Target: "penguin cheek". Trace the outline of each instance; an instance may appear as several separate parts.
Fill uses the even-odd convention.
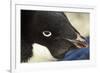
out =
[[[59,60],[63,59],[64,57],[64,55],[66,51],[64,48],[56,48],[55,52],[54,50],[52,54],[52,55]]]
[[[69,50],[70,49],[73,47],[74,47],[74,45],[68,41],[62,39],[58,39],[60,40],[57,40],[53,43],[51,45],[49,49],[52,55],[56,58],[60,60],[64,58],[65,52],[66,54]]]

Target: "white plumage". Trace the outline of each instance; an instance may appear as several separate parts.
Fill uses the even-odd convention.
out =
[[[57,59],[53,57],[47,47],[41,45],[36,43],[35,43],[32,45],[34,49],[32,50],[33,54],[33,55],[28,61],[29,63],[34,62],[41,62],[48,61],[53,60],[51,61],[56,61]]]

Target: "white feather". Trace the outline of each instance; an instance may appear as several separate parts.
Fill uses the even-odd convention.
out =
[[[33,47],[33,51],[32,49],[33,55],[28,61],[29,63],[32,62],[38,62],[51,61],[56,61],[57,59],[53,57],[47,47],[43,46],[39,44],[36,43],[32,45]]]

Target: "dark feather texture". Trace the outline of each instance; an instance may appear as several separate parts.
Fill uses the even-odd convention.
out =
[[[70,41],[68,40],[75,40],[77,39],[77,35],[80,35],[78,31],[72,26],[68,19],[64,14],[63,12],[59,12],[45,11],[39,11],[25,10],[21,10],[21,62],[27,62],[29,58],[33,55],[34,57],[34,53],[32,53],[32,44],[37,43],[47,47],[52,55],[53,56],[58,59],[60,60],[63,59],[65,53],[69,50],[75,48],[77,48],[77,46]],[[45,30],[45,35],[43,35],[43,33]],[[51,33],[50,36],[47,34]]]

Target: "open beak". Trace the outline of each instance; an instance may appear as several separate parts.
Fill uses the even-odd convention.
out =
[[[78,35],[77,37],[78,38],[74,40],[68,39],[67,40],[73,43],[76,47],[81,48],[88,48],[88,44],[84,38],[82,36]]]

